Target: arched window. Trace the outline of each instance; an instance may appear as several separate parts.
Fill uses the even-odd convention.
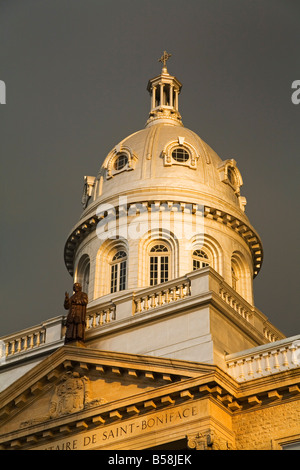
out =
[[[125,251],[119,250],[113,257],[111,261],[111,274],[110,278],[111,282],[110,292],[112,293],[124,290],[126,289],[126,282],[127,260],[127,255]]]
[[[165,282],[169,280],[170,273],[169,256],[170,256],[169,249],[163,244],[155,244],[150,250],[150,286],[152,286]]]
[[[90,260],[88,255],[83,255],[80,259],[78,265],[77,273],[75,277],[76,282],[80,283],[82,287],[82,291],[86,293],[87,295],[89,292],[90,270]]]
[[[198,249],[193,251],[192,260],[193,258],[193,270],[196,270],[201,268],[206,267],[210,265],[209,258],[207,254],[204,250]]]
[[[235,290],[237,290],[238,280],[239,282],[237,271],[237,270],[232,264],[231,268],[232,284],[232,288]]]
[[[90,262],[88,262],[85,267],[83,272],[82,287],[82,291],[86,293],[90,292],[89,291],[89,287],[90,273]]]

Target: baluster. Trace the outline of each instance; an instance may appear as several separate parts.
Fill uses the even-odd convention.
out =
[[[34,335],[32,334],[28,337],[30,338],[29,347],[29,348],[33,348],[34,345],[33,342]]]
[[[274,368],[276,369],[280,369],[280,365],[278,359],[278,351],[276,350],[277,351],[272,351],[272,353],[274,357]]]
[[[184,286],[182,283],[179,287],[179,297],[181,300],[184,296]]]
[[[105,313],[106,313],[106,317],[105,322],[108,323],[111,321],[110,318],[110,309],[107,309]]]
[[[244,361],[242,360],[238,360],[237,363],[239,366],[240,371],[239,374],[239,378],[243,380],[244,380],[245,377],[244,372]]]
[[[103,313],[105,312],[101,311],[100,310],[99,317],[99,325],[102,326],[103,324]]]
[[[289,346],[289,350],[291,351],[291,363],[294,365],[298,365],[299,362],[297,357],[296,350],[297,348],[295,344],[291,344],[293,345]]]
[[[280,351],[282,352],[283,358],[283,366],[288,367],[289,365],[287,354],[287,348],[282,348]]]
[[[174,286],[173,291],[173,301],[176,301],[177,299],[177,286]]]
[[[43,330],[41,332],[41,343],[43,344],[45,341],[45,336],[46,332],[47,331]]]
[[[251,357],[246,359],[246,363],[248,364],[248,376],[250,376],[250,377],[254,375],[253,368],[252,369],[253,358]]]
[[[158,306],[162,306],[163,305],[162,292],[163,291],[159,291],[158,296]]]
[[[135,303],[136,307],[137,314],[138,313],[140,313],[142,311],[141,298],[138,298]]]
[[[255,371],[259,374],[262,374],[261,360],[261,356],[260,355],[256,355],[258,356],[255,356],[255,358],[257,362],[257,371]]]
[[[151,304],[150,302],[151,308],[155,308],[156,306],[155,297],[155,293],[151,295]]]
[[[263,355],[262,355],[265,359],[265,365],[266,363],[265,369],[268,373],[271,369],[270,363],[269,361],[270,355],[267,351],[267,353],[263,353]]]

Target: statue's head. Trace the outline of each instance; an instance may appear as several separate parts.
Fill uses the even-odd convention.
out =
[[[82,289],[81,284],[79,283],[74,283],[73,288],[74,292],[80,292]]]

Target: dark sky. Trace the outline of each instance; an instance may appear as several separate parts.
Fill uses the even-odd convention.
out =
[[[96,175],[107,153],[124,137],[144,127],[150,107],[150,98],[146,90],[148,79],[160,74],[161,66],[157,61],[165,49],[172,54],[167,69],[183,83],[180,99],[180,109],[185,126],[193,130],[217,152],[222,159],[235,158],[243,177],[242,193],[247,199],[246,213],[263,240],[264,262],[260,273],[254,282],[255,304],[272,322],[288,336],[300,334],[299,296],[299,213],[300,107],[291,102],[291,83],[299,78],[300,1],[296,0],[8,0],[0,0],[0,78],[7,86],[7,105],[0,105],[1,207],[1,303],[0,336],[35,325],[65,312],[62,305],[65,290],[72,290],[72,280],[64,265],[63,251],[66,238],[82,212],[81,200],[84,175]]]

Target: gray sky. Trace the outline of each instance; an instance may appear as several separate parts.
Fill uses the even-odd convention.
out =
[[[222,159],[235,158],[243,177],[242,193],[247,199],[246,213],[263,240],[264,262],[260,273],[254,282],[255,304],[269,319],[289,337],[300,333],[299,299],[299,213],[300,107],[291,102],[291,83],[299,78],[300,1],[295,0],[109,0],[0,0],[0,79],[6,82],[8,104],[0,106],[1,205],[1,303],[0,336],[34,325],[65,312],[62,305],[65,290],[72,290],[72,280],[64,266],[63,249],[68,234],[82,212],[81,199],[84,175],[96,175],[107,153],[124,137],[144,127],[150,107],[150,98],[146,90],[148,79],[160,73],[161,67],[157,61],[164,49],[172,54],[167,69],[183,83],[180,99],[180,109],[185,126],[193,130],[217,152]]]

